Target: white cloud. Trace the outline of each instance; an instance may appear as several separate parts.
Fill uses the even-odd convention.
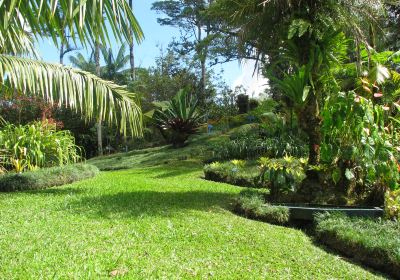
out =
[[[254,72],[255,66],[255,61],[245,60],[241,66],[242,74],[233,82],[232,87],[233,89],[238,86],[242,86],[246,89],[249,96],[254,97],[260,97],[268,87],[268,79],[264,78],[258,71]]]

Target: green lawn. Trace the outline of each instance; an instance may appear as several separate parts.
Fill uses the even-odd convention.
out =
[[[133,169],[119,171],[103,172],[96,178],[61,187],[41,191],[18,193],[0,194],[0,279],[93,279],[106,278],[111,275],[128,279],[208,279],[377,279],[381,277],[347,261],[316,246],[309,237],[299,230],[275,226],[238,217],[230,212],[231,202],[241,189],[233,186],[201,180],[202,166],[194,161],[179,161],[160,156],[168,164],[140,167],[135,163],[142,163],[152,157],[159,158],[151,152],[147,151],[142,154],[131,154],[131,159],[125,158],[124,165],[131,161]],[[109,166],[120,163],[123,155],[105,159]],[[168,148],[159,150],[167,154]]]

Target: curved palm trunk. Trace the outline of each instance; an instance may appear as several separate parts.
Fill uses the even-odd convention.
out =
[[[64,65],[63,61],[64,55],[64,43],[62,42],[61,41],[60,48],[59,63],[62,65]]]
[[[134,80],[135,80],[135,64],[134,47],[134,43],[132,31],[130,31],[131,40],[129,44],[129,49],[130,61],[131,79]],[[129,6],[132,11],[133,8],[133,0],[129,0]]]
[[[103,155],[103,151],[102,134],[102,123],[101,114],[99,114],[99,116],[97,124],[97,128],[98,148],[98,155],[101,156]],[[100,76],[100,44],[97,42],[95,46],[95,50],[94,54],[96,67],[96,74],[99,78]]]

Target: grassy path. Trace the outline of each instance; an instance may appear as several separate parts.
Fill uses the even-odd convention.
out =
[[[161,167],[153,167],[101,173],[97,178],[45,191],[7,194],[0,194],[0,279],[104,279],[113,276],[129,279],[345,279],[379,279],[380,277],[325,251],[314,245],[310,238],[300,231],[244,219],[233,214],[229,210],[231,200],[241,190],[236,187],[201,180],[199,168],[192,164],[177,166],[172,164]]]

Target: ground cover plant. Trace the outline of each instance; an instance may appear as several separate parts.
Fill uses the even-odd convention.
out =
[[[91,178],[98,174],[99,171],[97,167],[89,164],[77,164],[73,165],[59,166],[21,173],[8,173],[0,176],[0,192],[8,192],[43,189],[56,186],[59,186],[86,179]]]
[[[397,278],[400,277],[400,222],[394,221],[379,221],[360,218],[352,218],[341,215],[334,215],[324,214],[316,218],[316,233],[318,240],[345,255],[367,264],[378,269],[385,271]]]
[[[236,212],[249,218],[260,220],[273,224],[284,225],[289,223],[290,215],[289,209],[287,207],[278,205],[276,206],[265,202],[266,193],[259,192],[254,190],[245,190],[240,193],[238,198],[236,202],[235,209]]]
[[[144,168],[139,161],[128,170],[104,172],[95,178],[56,188],[39,191],[8,194],[0,194],[0,252],[0,274],[6,278],[65,278],[105,278],[111,276],[127,278],[178,278],[193,279],[213,277],[220,278],[274,279],[279,278],[305,279],[314,278],[383,279],[384,277],[329,253],[314,245],[313,241],[301,231],[267,224],[238,217],[231,212],[232,202],[241,189],[230,185],[201,180],[201,161],[164,163],[156,159],[165,151],[156,149],[151,156],[147,153],[138,151],[132,158],[142,157],[148,160]]]

